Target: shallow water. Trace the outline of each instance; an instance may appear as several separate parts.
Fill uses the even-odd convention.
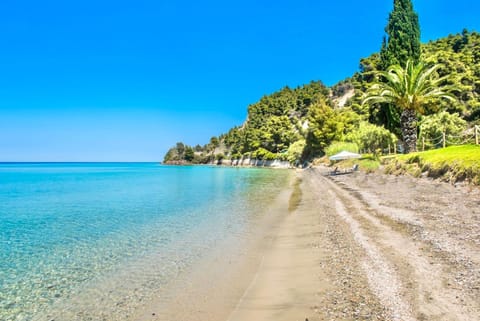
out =
[[[173,284],[182,272],[190,269],[211,251],[232,238],[244,239],[268,205],[288,182],[291,172],[286,170],[249,169],[206,167],[168,167],[155,164],[95,163],[61,164],[0,164],[0,320],[123,320],[134,314],[137,308]]]

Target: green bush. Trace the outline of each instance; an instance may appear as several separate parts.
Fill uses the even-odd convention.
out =
[[[443,133],[445,133],[447,142],[455,144],[462,142],[462,133],[467,129],[466,121],[460,118],[458,114],[450,114],[444,111],[439,113],[424,117],[420,124],[420,128],[419,143],[424,139],[426,148],[439,147],[443,146]]]
[[[394,146],[398,140],[395,135],[388,130],[383,127],[371,124],[367,122],[361,122],[359,126],[358,130],[350,132],[345,138],[345,140],[355,143],[359,146],[360,150],[369,152],[378,153],[378,150],[386,150],[390,147]]]
[[[290,145],[287,152],[286,160],[287,160],[292,164],[294,164],[300,160],[307,142],[303,139],[302,139]]]
[[[377,160],[365,159],[361,159],[359,162],[360,169],[368,173],[372,173],[376,171],[380,166],[380,162]]]

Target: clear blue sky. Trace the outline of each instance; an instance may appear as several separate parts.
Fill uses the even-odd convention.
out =
[[[220,134],[244,121],[248,104],[286,85],[294,87],[316,79],[331,85],[357,71],[359,59],[379,50],[384,30],[393,0],[335,1],[302,0],[288,1],[227,1],[223,0],[185,1],[90,1],[55,1],[1,0],[0,5],[0,161],[160,161],[167,149],[179,140],[191,145],[207,143],[211,136]],[[459,32],[464,28],[480,31],[480,2],[473,0],[415,0],[414,5],[420,17],[423,42]]]

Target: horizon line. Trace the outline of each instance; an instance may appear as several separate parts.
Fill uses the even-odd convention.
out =
[[[114,163],[163,163],[160,161],[0,161],[0,164],[45,164],[50,163],[48,164],[63,163]]]

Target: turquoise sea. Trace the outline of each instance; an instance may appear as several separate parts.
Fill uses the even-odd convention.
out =
[[[133,314],[136,308],[160,293],[184,271],[194,268],[196,263],[227,240],[244,237],[261,217],[268,205],[288,182],[292,172],[287,170],[205,167],[172,167],[149,163],[1,163],[0,168],[0,320],[122,320]]]

